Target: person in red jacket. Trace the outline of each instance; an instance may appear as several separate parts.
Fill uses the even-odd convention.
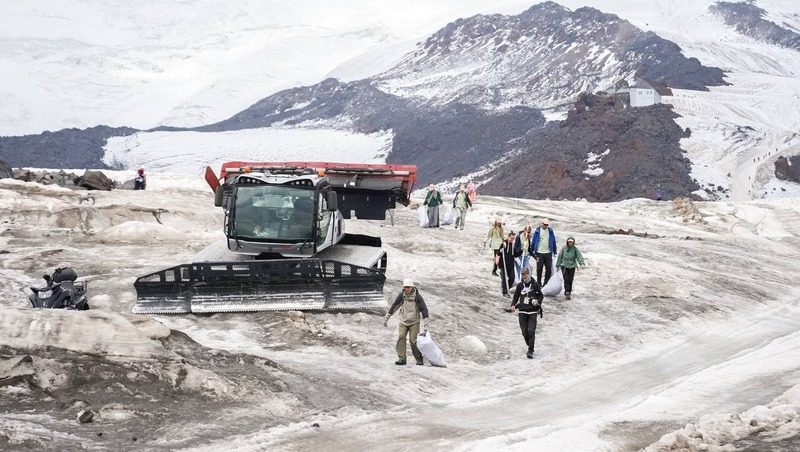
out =
[[[140,167],[137,171],[137,174],[134,180],[134,190],[145,190],[146,188],[146,177],[144,174],[144,169]]]

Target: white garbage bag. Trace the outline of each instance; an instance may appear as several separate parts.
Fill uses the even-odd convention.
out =
[[[417,347],[424,357],[429,361],[432,366],[439,367],[446,367],[446,362],[443,353],[433,340],[430,331],[422,331],[417,337]]]
[[[543,295],[548,296],[555,296],[559,294],[562,290],[563,286],[563,277],[559,269],[555,265],[555,259],[553,259],[551,275],[550,280],[542,287],[542,291]]]
[[[420,226],[424,228],[429,226],[429,222],[427,212],[427,206],[421,205],[418,209],[418,213],[420,224]]]
[[[441,225],[448,225],[453,224],[454,218],[454,210],[452,206],[448,206],[443,219],[441,223]]]

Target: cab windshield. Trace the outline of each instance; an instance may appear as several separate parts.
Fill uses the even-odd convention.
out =
[[[234,236],[243,239],[286,242],[313,241],[314,219],[314,189],[277,185],[237,186],[235,209],[232,213]]]

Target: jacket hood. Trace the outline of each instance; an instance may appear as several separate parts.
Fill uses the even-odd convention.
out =
[[[574,243],[575,241],[575,240],[573,236],[568,236],[567,239],[567,241],[572,240]]]

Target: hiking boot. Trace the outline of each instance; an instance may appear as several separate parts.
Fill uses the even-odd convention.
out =
[[[566,293],[565,296],[566,300],[570,300],[571,299],[571,295],[570,293]]]
[[[421,366],[425,365],[424,364],[424,361],[420,359],[416,361],[416,365]]]
[[[507,293],[503,293],[502,295],[507,298],[511,298],[510,297],[509,293],[505,292]]]
[[[493,270],[492,273],[493,276],[499,276],[496,270]]]
[[[526,355],[527,358],[529,359],[533,359],[533,354],[534,354],[533,350],[529,350]]]
[[[406,359],[399,359],[394,363],[397,365],[406,365]]]

